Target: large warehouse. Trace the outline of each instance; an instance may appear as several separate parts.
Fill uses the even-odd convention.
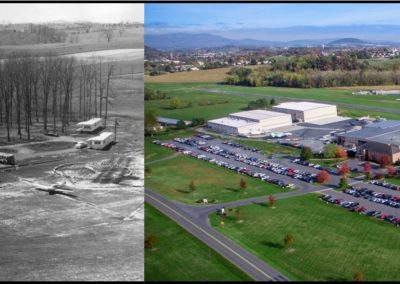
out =
[[[292,117],[293,121],[302,122],[311,122],[324,119],[330,118],[337,117],[337,110],[336,105],[323,104],[319,103],[307,102],[285,102],[271,108],[275,111],[290,114]]]
[[[359,158],[367,160],[373,160],[379,162],[383,156],[387,156],[392,163],[396,162],[400,160],[400,121],[389,120],[368,125],[361,130],[339,133],[337,135],[338,143],[343,144],[345,146],[356,146]]]
[[[212,129],[218,132],[233,134],[239,134],[252,135],[261,134],[267,132],[272,129],[281,127],[290,126],[292,122],[291,116],[288,114],[270,111],[262,110],[252,110],[234,113],[233,113],[225,117],[208,121],[208,126]]]

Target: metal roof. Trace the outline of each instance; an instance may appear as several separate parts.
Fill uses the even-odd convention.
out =
[[[285,102],[273,107],[273,109],[276,108],[283,108],[287,109],[303,111],[315,109],[320,108],[330,107],[335,106],[336,108],[336,105],[326,104],[310,102]]]
[[[227,126],[232,127],[240,127],[257,124],[257,122],[244,120],[242,119],[236,119],[229,117],[225,117],[221,118],[207,121],[210,123],[213,123]]]
[[[157,117],[157,122],[165,124],[174,125],[176,125],[179,120],[170,118],[161,117]],[[183,122],[187,125],[191,123],[190,121],[185,121]]]
[[[238,117],[246,119],[258,120],[262,120],[267,119],[274,117],[286,116],[290,116],[290,114],[289,114],[278,112],[263,110],[248,110],[250,111],[245,111],[233,113],[228,116],[234,117]]]
[[[103,120],[101,119],[103,118],[93,118],[87,121],[80,122],[77,124],[78,126],[85,125],[93,125]]]
[[[395,127],[400,126],[400,120],[385,120],[387,121],[382,121],[374,123],[369,124],[364,127],[379,128],[384,129],[391,128]]]

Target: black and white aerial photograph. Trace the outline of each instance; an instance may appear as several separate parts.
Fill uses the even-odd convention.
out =
[[[128,3],[47,3],[9,3],[0,5],[0,255],[0,281],[140,281],[144,279],[143,251],[144,189],[143,116],[144,5]]]

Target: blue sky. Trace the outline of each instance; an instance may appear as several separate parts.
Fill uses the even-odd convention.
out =
[[[341,4],[337,3],[323,4],[306,3],[292,4],[288,3],[284,4],[264,4],[260,3],[236,4],[218,4],[214,3],[194,4],[150,4],[145,4],[145,21],[146,33],[155,33],[185,31],[220,31],[230,29],[240,29],[273,28],[297,26],[320,26],[343,25],[370,25],[374,24],[383,25],[400,25],[400,4],[368,4],[364,3],[356,4]]]

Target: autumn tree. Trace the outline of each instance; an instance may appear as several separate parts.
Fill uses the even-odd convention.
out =
[[[363,282],[364,280],[364,276],[362,272],[358,271],[354,274],[354,281],[359,282]]]
[[[148,235],[147,234],[145,241],[145,248],[152,249],[153,249],[158,242],[158,241],[157,237],[153,234],[152,233]]]
[[[380,166],[383,168],[391,164],[391,160],[389,156],[387,155],[383,155],[379,160]]]
[[[396,167],[395,167],[391,165],[390,165],[386,167],[387,174],[390,178],[391,177],[395,176],[397,174],[397,170]]]
[[[337,146],[336,151],[336,158],[346,158],[347,156],[347,151],[340,146]]]
[[[194,192],[196,190],[196,186],[193,180],[192,180],[189,185],[189,188],[191,192]]]
[[[270,208],[274,208],[276,204],[277,200],[276,199],[273,195],[269,195],[268,200],[268,205]]]
[[[366,162],[365,162],[363,166],[363,172],[364,174],[366,179],[370,179],[371,177],[372,171],[372,167],[370,163]]]
[[[239,207],[235,210],[236,214],[237,221],[240,221],[241,219],[241,208]]]
[[[247,187],[247,182],[243,179],[241,179],[239,184],[239,188],[242,190],[245,190]]]
[[[347,162],[345,162],[341,164],[338,170],[338,175],[343,176],[347,176],[350,172],[350,168]]]
[[[321,170],[317,175],[317,181],[322,184],[326,183],[330,180],[330,176],[328,172],[325,170]]]
[[[290,248],[294,242],[294,236],[290,233],[288,233],[284,238],[284,248]]]

